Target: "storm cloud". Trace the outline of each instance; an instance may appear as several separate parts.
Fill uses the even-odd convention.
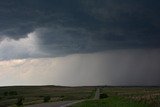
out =
[[[160,48],[159,38],[160,40],[160,19],[159,21],[160,14],[159,9],[160,11],[159,1],[157,0],[152,1],[148,0],[124,0],[73,0],[35,0],[31,1],[25,0],[17,1],[19,0],[2,0],[0,3],[0,38],[1,42],[7,38],[13,39],[17,41],[22,38],[26,38],[29,33],[37,32],[37,36],[40,40],[38,44],[40,50],[50,54],[49,57],[52,56],[52,57],[72,54],[77,53],[88,53],[116,49],[155,48]],[[34,55],[31,55],[27,57],[34,57]],[[40,57],[44,57],[43,55]]]

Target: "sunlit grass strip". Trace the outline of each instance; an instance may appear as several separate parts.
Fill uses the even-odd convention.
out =
[[[125,99],[118,97],[110,97],[106,99],[96,100],[89,100],[79,103],[76,104],[69,107],[150,107],[146,104],[137,102],[130,100]]]

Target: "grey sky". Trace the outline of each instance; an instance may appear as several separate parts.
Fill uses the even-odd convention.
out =
[[[159,81],[160,81],[159,75],[160,65],[159,67],[160,59],[160,49],[150,49],[144,50],[140,49],[132,50],[128,50],[115,50],[98,53],[86,54],[76,54],[63,57],[49,58],[42,58],[30,59],[16,60],[4,61],[0,62],[0,66],[1,70],[0,75],[0,86],[13,85],[49,85],[47,84],[54,85],[76,86],[87,85],[132,85],[140,86],[144,85],[151,86],[155,86],[160,85]]]

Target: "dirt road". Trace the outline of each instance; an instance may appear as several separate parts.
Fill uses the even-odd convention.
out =
[[[100,98],[100,89],[98,87],[97,90],[96,90],[94,99],[97,100]]]
[[[26,106],[24,107],[67,107],[74,104],[84,101],[85,100],[78,100],[76,101],[64,101],[56,102],[48,103],[38,104]]]
[[[78,101],[62,101],[60,102],[56,102],[48,103],[38,104],[26,106],[27,107],[65,107],[71,105],[69,104],[73,104]]]

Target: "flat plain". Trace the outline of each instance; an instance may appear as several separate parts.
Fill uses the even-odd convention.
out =
[[[160,87],[113,87],[109,86],[93,87],[71,87],[51,86],[12,86],[8,87],[0,87],[0,107],[17,107],[17,103],[21,97],[22,98],[22,102],[24,106],[37,104],[46,103],[53,103],[71,101],[79,100],[83,100],[85,101],[69,106],[72,107],[160,107]],[[95,99],[94,96],[95,98],[96,89],[100,89],[100,99]],[[101,94],[104,94],[108,96],[105,98],[101,98]],[[45,101],[46,98],[49,98],[48,101]]]

